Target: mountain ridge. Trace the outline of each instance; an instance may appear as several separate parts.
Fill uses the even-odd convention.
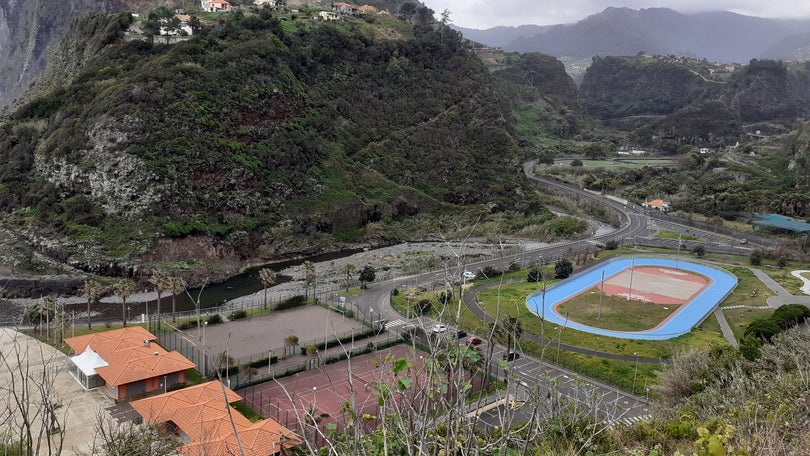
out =
[[[783,20],[759,18],[725,11],[686,14],[667,8],[654,8],[638,9],[609,7],[599,13],[594,14],[574,23],[545,26],[496,27],[485,30],[478,30],[456,27],[464,36],[487,45],[502,47],[505,51],[520,52],[539,52],[560,57],[588,58],[595,55],[633,55],[641,51],[651,54],[671,54],[695,57],[721,62],[746,62],[753,58],[785,58],[791,54],[789,50],[783,50],[779,56],[769,51],[778,43],[807,29],[810,20]]]

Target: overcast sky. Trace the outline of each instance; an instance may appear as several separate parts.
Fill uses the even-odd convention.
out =
[[[544,25],[575,22],[610,6],[623,6],[635,9],[655,7],[666,7],[684,13],[725,10],[752,16],[779,18],[810,18],[810,1],[806,0],[639,0],[505,0],[498,1],[487,0],[421,0],[436,12],[437,16],[446,9],[451,12],[451,22],[457,26],[483,29],[501,25],[516,26],[525,24]]]

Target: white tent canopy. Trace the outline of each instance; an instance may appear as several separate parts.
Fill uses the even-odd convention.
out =
[[[102,357],[88,346],[84,352],[79,355],[74,356],[70,358],[73,363],[87,376],[97,375],[95,369],[99,367],[105,367],[109,365]]]

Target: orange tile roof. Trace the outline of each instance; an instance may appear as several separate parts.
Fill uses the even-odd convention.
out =
[[[104,367],[97,368],[96,372],[104,379],[108,386],[116,386],[187,370],[196,367],[195,364],[176,351],[168,352],[153,343],[150,347],[141,346],[130,350],[115,352],[113,358],[102,357],[111,365]]]
[[[649,201],[646,203],[648,206],[659,207],[660,207],[668,205],[666,202],[661,199],[656,199],[654,200]]]
[[[155,336],[140,326],[134,326],[120,329],[69,338],[65,340],[75,352],[83,352],[88,346],[101,356],[109,365],[95,370],[104,379],[108,386],[117,386],[173,373],[196,367],[196,365],[176,351],[168,352],[157,344]]]
[[[140,326],[131,326],[125,328],[73,337],[64,340],[76,353],[82,353],[88,345],[103,357],[105,355],[100,351],[101,347],[108,347],[109,350],[115,350],[120,346],[127,345],[136,346],[143,345],[145,340],[153,341],[157,340],[156,336]]]
[[[161,423],[170,421],[189,437],[190,443],[180,448],[180,452],[187,455],[210,454],[238,454],[238,447],[232,426],[236,427],[244,454],[251,456],[266,456],[278,453],[282,445],[287,449],[301,444],[300,440],[291,432],[272,419],[267,419],[253,424],[240,413],[226,404],[223,398],[223,388],[229,404],[241,400],[240,396],[217,381],[207,383],[153,397],[132,402],[133,407],[149,423]]]

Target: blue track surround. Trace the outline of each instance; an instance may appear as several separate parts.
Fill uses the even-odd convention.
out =
[[[728,272],[704,265],[681,260],[646,257],[626,257],[603,263],[556,284],[546,290],[544,298],[542,290],[527,297],[527,306],[531,312],[543,317],[549,322],[568,328],[604,336],[627,339],[658,340],[670,339],[687,333],[704,319],[737,286],[737,278]],[[657,266],[683,270],[700,274],[710,279],[710,284],[690,301],[685,303],[662,324],[653,329],[642,331],[617,331],[598,328],[568,320],[556,311],[556,304],[563,302],[582,292],[598,285],[602,279],[602,270],[606,279],[628,268],[632,266]],[[545,302],[545,312],[542,306]]]

